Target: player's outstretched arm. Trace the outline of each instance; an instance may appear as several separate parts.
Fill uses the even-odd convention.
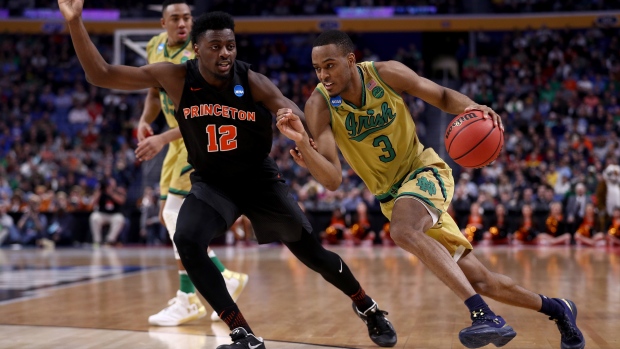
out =
[[[84,0],[58,0],[58,4],[61,12],[66,20],[77,55],[80,62],[85,71],[88,81],[93,84],[102,87],[129,90],[137,90],[152,87],[162,87],[155,77],[153,66],[156,65],[142,67],[138,68],[134,67],[115,65],[109,65],[103,58],[90,39],[81,18],[82,9]]]
[[[400,62],[394,61],[388,61],[384,62],[376,62],[375,65],[379,74],[384,81],[398,93],[404,92],[420,98],[426,102],[450,114],[459,114],[465,111],[476,109],[483,110],[485,118],[491,118],[496,126],[503,128],[500,116],[487,106],[477,104],[464,94],[442,86],[428,79],[421,77],[412,70]]]
[[[261,103],[269,110],[275,114],[280,108],[287,108],[292,109],[294,113],[300,117],[302,120],[306,120],[304,114],[298,106],[292,101],[283,95],[281,91],[277,88],[270,79],[263,75],[250,70],[248,74],[248,78],[253,97],[256,102]]]
[[[309,137],[302,124],[300,118],[296,115],[292,109],[286,108],[280,109],[277,114],[277,125],[280,131],[290,139],[295,141],[298,151],[302,154],[304,163],[313,176],[318,181],[329,190],[336,190],[340,185],[342,181],[342,172],[335,141],[330,125],[330,113],[327,105],[321,94],[315,90],[312,95],[306,103],[305,112],[308,128],[314,137],[316,150],[309,140]]]

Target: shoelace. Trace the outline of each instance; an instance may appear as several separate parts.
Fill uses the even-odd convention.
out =
[[[482,311],[477,314],[474,312],[471,317],[473,326],[477,325],[484,324],[490,321],[492,321],[496,318],[488,316],[488,314],[482,312]]]
[[[388,331],[391,331],[389,327],[385,318],[385,316],[390,314],[386,311],[378,309],[374,312],[367,316],[367,320],[369,324],[377,334],[384,333]],[[384,321],[379,321],[382,317]]]
[[[563,339],[572,339],[578,337],[578,333],[577,331],[570,320],[565,316],[561,319],[560,320],[552,318],[549,319],[555,321],[557,325]]]

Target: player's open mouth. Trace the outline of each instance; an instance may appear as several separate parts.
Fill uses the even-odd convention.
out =
[[[184,39],[186,39],[188,35],[188,32],[186,31],[179,31],[178,34],[179,38]]]
[[[333,82],[323,82],[324,87],[325,87],[327,91],[331,90],[334,84]]]
[[[230,70],[231,64],[230,62],[220,62],[218,65],[218,67],[219,71],[224,72],[228,72],[226,71]]]

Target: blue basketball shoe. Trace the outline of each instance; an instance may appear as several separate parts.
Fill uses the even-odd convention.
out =
[[[585,339],[576,324],[577,310],[575,303],[569,300],[565,299],[553,298],[553,300],[560,303],[564,309],[564,312],[560,318],[554,318],[550,317],[549,319],[555,321],[558,328],[561,334],[561,349],[581,349],[585,348]]]
[[[472,326],[466,328],[460,331],[459,335],[459,339],[464,346],[468,348],[479,348],[493,343],[496,347],[501,347],[505,345],[515,337],[516,333],[511,326],[507,325],[505,321],[502,317],[492,314],[486,314],[482,309],[471,313]]]

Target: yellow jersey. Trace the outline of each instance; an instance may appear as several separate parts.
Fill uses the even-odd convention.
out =
[[[382,80],[372,62],[363,62],[356,65],[362,82],[362,106],[356,106],[340,97],[330,97],[322,83],[317,84],[317,89],[324,96],[330,110],[331,128],[338,146],[347,162],[362,179],[370,191],[376,196],[388,193],[394,185],[398,183],[415,168],[421,166],[419,158],[424,148],[417,137],[415,124],[406,105],[401,96]]]
[[[168,35],[166,31],[154,37],[148,42],[146,47],[148,63],[167,62],[171,62],[177,64],[184,63],[188,60],[193,59],[195,55],[190,40],[188,40],[183,44],[178,46],[170,47],[167,45]],[[169,97],[163,89],[160,89],[160,97],[162,112],[164,113],[167,123],[170,128],[175,128],[179,126],[175,118],[175,106]]]

